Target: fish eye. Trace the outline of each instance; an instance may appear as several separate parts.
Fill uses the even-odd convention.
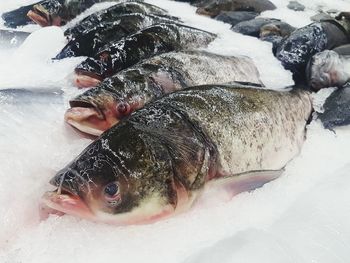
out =
[[[122,117],[126,116],[130,114],[131,107],[130,107],[129,103],[125,102],[120,102],[116,107],[116,112],[117,110],[118,117]]]
[[[120,197],[119,192],[119,186],[117,182],[112,182],[114,183],[109,183],[104,189],[104,195],[108,201],[112,201],[119,198]]]

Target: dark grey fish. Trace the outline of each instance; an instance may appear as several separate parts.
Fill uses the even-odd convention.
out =
[[[294,157],[298,154],[305,138],[305,125],[311,111],[311,102],[307,93],[302,91],[286,92],[259,89],[236,85],[230,86],[216,86],[194,87],[165,96],[133,114],[106,132],[89,146],[74,160],[58,173],[51,181],[58,189],[43,196],[41,207],[42,213],[65,213],[97,221],[118,224],[136,224],[153,222],[187,210],[199,199],[205,187],[217,188],[219,193],[231,197],[240,192],[254,189],[278,177],[281,169]]]
[[[24,6],[19,8],[18,9],[3,13],[2,16],[1,16],[5,23],[3,24],[6,26],[11,28],[15,28],[21,26],[25,26],[25,25],[33,23],[32,20],[27,17],[27,13],[32,9],[35,4],[31,4],[31,5]]]
[[[75,82],[78,87],[85,87],[96,86],[99,81],[135,64],[142,60],[164,53],[172,51],[177,51],[190,48],[205,47],[217,37],[214,34],[198,29],[179,24],[162,23],[144,29],[119,41],[109,43],[104,47],[99,50],[95,58],[88,58],[75,68],[77,75]]]
[[[267,0],[210,0],[200,5],[200,6],[197,10],[197,14],[207,15],[211,17],[215,17],[222,11],[251,11],[255,12],[260,13],[267,10],[273,10],[277,7],[271,2]]]
[[[144,28],[160,23],[170,23],[174,21],[164,16],[149,15],[138,13],[128,14],[117,16],[114,22],[103,22],[95,25],[91,24],[90,26],[85,23],[85,30],[80,31],[80,33],[74,33],[74,36],[56,57],[56,59],[61,59],[76,56],[87,56],[91,57],[96,56],[98,51],[104,46],[109,43],[114,42],[135,33]]]
[[[168,93],[184,89],[191,86],[205,84],[229,83],[236,81],[243,81],[253,83],[260,85],[259,73],[252,60],[246,57],[240,57],[222,56],[202,51],[185,51],[181,52],[173,52],[154,57],[118,73],[102,82],[98,87],[90,89],[70,101],[71,108],[65,113],[65,120],[74,127],[83,132],[94,135],[99,135],[117,123],[122,119],[130,115],[132,112],[141,108],[147,103]]]
[[[229,24],[232,26],[234,26],[239,23],[245,21],[251,20],[258,16],[260,14],[259,13],[247,11],[221,11],[219,15],[215,17],[215,19]]]
[[[107,0],[44,0],[34,5],[28,13],[27,16],[36,23],[42,26],[60,26],[64,25],[71,20],[95,4],[106,1]]]

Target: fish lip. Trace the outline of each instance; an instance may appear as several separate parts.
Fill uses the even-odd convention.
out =
[[[97,117],[102,120],[106,120],[106,117],[102,109],[96,104],[92,101],[80,99],[73,99],[69,101],[70,107],[70,109],[77,107],[84,108],[93,108],[98,114],[98,116]]]
[[[28,18],[29,18],[34,22],[44,27],[46,26],[50,26],[52,23],[52,19],[50,15],[46,9],[40,5],[34,5],[33,8],[33,10],[30,10],[27,14]]]

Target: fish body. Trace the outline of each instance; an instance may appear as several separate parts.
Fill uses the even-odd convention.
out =
[[[276,9],[276,6],[271,2],[267,0],[210,0],[208,1],[204,1],[197,10],[197,14],[207,15],[212,17],[216,17],[221,11],[251,11],[260,13],[264,11]]]
[[[210,42],[214,40],[216,36],[214,34],[198,29],[179,24],[160,23],[141,30],[141,31],[115,42],[110,43],[100,49],[95,58],[88,58],[75,68],[77,75],[75,82],[78,87],[95,86],[99,81],[135,64],[142,60],[164,53],[172,51],[176,51],[207,46]]]
[[[93,29],[100,24],[106,23],[110,23],[114,22],[119,19],[120,15],[133,14],[142,14],[146,15],[149,14],[171,18],[175,18],[168,15],[167,11],[163,9],[153,5],[139,1],[128,1],[119,3],[108,8],[92,14],[88,16],[71,28],[69,28],[65,31],[65,35],[71,38],[75,38]]]
[[[286,92],[252,88],[248,86],[231,85],[214,85],[203,87],[194,87],[170,94],[149,104],[107,131],[89,146],[74,160],[51,180],[52,184],[58,187],[57,191],[46,193],[43,197],[41,207],[42,211],[56,211],[86,218],[91,220],[117,224],[136,224],[153,222],[187,210],[198,199],[206,186],[221,185],[222,190],[232,194],[256,188],[275,178],[264,173],[258,175],[250,172],[261,170],[277,170],[282,168],[299,152],[304,140],[306,122],[311,112],[311,102],[306,91]]]
[[[73,33],[74,36],[56,57],[56,59],[61,59],[74,56],[87,56],[91,57],[95,56],[99,49],[108,43],[117,41],[142,29],[158,23],[173,22],[168,18],[137,13],[133,14],[129,14],[121,15],[112,22],[100,23],[94,26],[93,25],[89,26],[85,23],[86,28],[79,33]]]
[[[144,61],[132,67],[122,71],[111,77],[103,81],[98,87],[90,89],[70,101],[71,108],[65,113],[65,120],[73,126],[81,131],[94,135],[99,135],[117,123],[123,118],[127,117],[134,111],[141,108],[147,103],[168,93],[184,89],[191,86],[208,84],[227,83],[237,81],[254,83],[260,85],[259,73],[253,62],[250,58],[246,57],[223,56],[203,51],[193,51],[172,52],[163,54]]]

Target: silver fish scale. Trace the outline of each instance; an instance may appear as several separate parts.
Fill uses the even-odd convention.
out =
[[[305,124],[311,112],[311,102],[306,92],[282,92],[267,90],[247,88],[232,89],[215,87],[209,90],[199,87],[186,92],[184,97],[181,91],[170,95],[166,100],[174,106],[183,110],[202,127],[217,146],[220,158],[220,163],[224,172],[231,175],[254,170],[263,170],[280,169],[298,153],[304,140]]]

